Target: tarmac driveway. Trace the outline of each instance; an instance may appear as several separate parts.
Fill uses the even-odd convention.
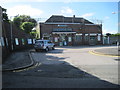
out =
[[[34,52],[32,53],[32,57],[42,65],[48,65],[52,67],[56,65],[59,67],[59,70],[58,70],[54,68],[54,72],[57,71],[57,73],[60,71],[64,72],[64,75],[59,74],[58,77],[63,77],[61,76],[67,75],[64,77],[76,77],[87,76],[91,76],[89,75],[83,75],[83,73],[80,75],[81,72],[78,72],[81,70],[88,73],[89,74],[93,75],[103,80],[105,80],[112,83],[117,84],[118,84],[118,61],[116,61],[117,57],[111,57],[105,56],[93,55],[88,52],[91,50],[102,49],[111,48],[116,47],[114,46],[112,47],[88,47],[90,48],[82,47],[63,47],[65,48],[60,47],[56,48],[56,50],[49,51],[48,53],[40,52]],[[74,69],[72,68],[67,72],[65,71],[68,66],[70,66],[74,67]],[[70,73],[71,71],[72,75]],[[67,74],[69,73],[69,75]],[[60,68],[61,67],[63,68]]]
[[[117,58],[115,57],[111,57],[94,55],[89,53],[90,50],[93,50],[103,48],[108,48],[106,47],[62,47],[57,47],[56,49],[48,52],[47,53],[43,52],[35,52],[33,49],[31,54],[33,59],[35,60],[37,65],[33,68],[26,70],[25,70],[18,72],[4,72],[3,81],[4,79],[3,86],[3,87],[8,88],[14,88],[12,87],[22,88],[26,87],[27,88],[117,88],[118,80],[118,61],[114,60]]]

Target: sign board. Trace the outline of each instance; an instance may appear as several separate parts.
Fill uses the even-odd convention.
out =
[[[18,38],[15,38],[15,41],[16,45],[20,45],[19,44]]]
[[[54,28],[53,31],[58,31],[56,32],[63,31],[72,31],[72,29],[70,28]]]
[[[28,39],[28,44],[32,44],[32,39]]]
[[[93,34],[95,33],[89,35],[93,36],[96,36],[98,34]]]
[[[4,39],[5,38],[1,37],[1,42],[2,46],[5,46]]]

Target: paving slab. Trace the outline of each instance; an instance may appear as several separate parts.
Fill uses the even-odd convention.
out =
[[[25,50],[27,51],[21,51],[13,52],[2,65],[2,69],[3,71],[8,70],[16,69],[19,68],[17,69],[27,66],[32,65],[33,62],[30,58],[29,54],[29,50]]]

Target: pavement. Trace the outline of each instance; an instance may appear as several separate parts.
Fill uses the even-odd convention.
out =
[[[9,71],[23,69],[31,66],[34,65],[35,62],[34,61],[31,57],[30,50],[25,50],[23,51],[18,52],[14,52],[10,55],[9,59],[8,57],[7,59],[2,65],[2,71]],[[108,55],[120,56],[120,54],[118,50],[118,47],[113,47],[115,48],[109,48],[95,49],[94,52],[95,53],[101,54]],[[52,63],[56,63],[58,62],[54,62]],[[62,60],[61,63],[63,63]]]
[[[23,69],[27,67],[29,67],[35,64],[34,63],[34,62],[31,57],[30,54],[29,50],[23,50],[25,51],[20,51],[14,52],[7,58],[5,62],[3,62],[2,67],[2,71],[11,71],[16,70]]]

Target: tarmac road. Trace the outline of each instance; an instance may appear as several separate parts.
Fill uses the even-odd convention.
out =
[[[41,52],[35,52],[33,49],[32,56],[33,58],[37,63],[36,67],[18,72],[4,72],[3,75],[3,88],[117,88],[118,80],[118,61],[115,59],[119,59],[116,57],[110,57],[106,56],[96,55],[89,53],[90,50],[94,50],[102,48],[109,48],[107,47],[65,47],[63,48],[59,47],[54,50],[47,52],[49,53]],[[114,47],[109,47],[112,48]]]

